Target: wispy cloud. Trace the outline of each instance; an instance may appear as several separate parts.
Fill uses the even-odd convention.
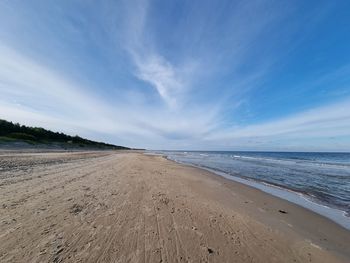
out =
[[[175,107],[177,103],[177,97],[180,92],[184,89],[185,83],[179,75],[177,70],[167,61],[162,57],[158,55],[147,56],[146,58],[140,58],[136,55],[134,55],[134,60],[137,67],[137,71],[136,76],[142,80],[147,82],[155,88],[159,94],[171,107]]]
[[[128,9],[125,20],[126,33],[124,35],[123,46],[128,52],[135,66],[134,75],[139,79],[146,82],[153,88],[169,107],[173,109],[181,104],[180,98],[186,91],[190,84],[190,77],[195,71],[194,61],[184,63],[176,66],[172,63],[163,55],[157,51],[155,40],[147,34],[147,29],[146,27],[148,15],[148,1],[136,1],[137,9]]]
[[[326,74],[310,74],[312,80],[288,75],[300,66],[301,61],[287,68],[289,52],[295,52],[309,35],[300,38],[298,32],[305,28],[307,15],[292,19],[301,10],[296,3],[282,4],[278,2],[250,1],[201,1],[200,5],[190,1],[157,5],[147,0],[129,1],[106,1],[98,7],[83,1],[72,4],[57,2],[53,8],[45,3],[24,5],[13,2],[0,3],[0,51],[0,117],[30,125],[36,125],[104,140],[136,147],[204,149],[236,148],[265,149],[272,147],[299,147],[308,137],[315,147],[322,138],[322,147],[330,147],[328,137],[349,137],[349,100],[333,104],[335,100],[348,95],[348,67],[343,64],[325,68]],[[330,86],[325,94],[333,94],[331,99],[318,103],[305,100],[304,111],[291,110],[288,114],[283,107],[273,109],[272,103],[291,94],[311,93],[326,83]],[[255,109],[256,118],[247,120],[243,109],[253,112],[252,98],[256,98],[257,105],[263,101],[277,113],[267,120],[259,115],[259,110]],[[285,75],[289,81],[288,89],[281,84]],[[319,23],[328,12],[323,12],[321,17],[311,24]],[[37,16],[37,7],[42,8],[41,16]],[[273,79],[271,87],[264,83]],[[336,81],[341,74],[343,81]],[[316,16],[319,9],[313,9]]]
[[[71,133],[90,134],[94,132],[113,135],[121,140],[130,141],[129,137],[139,137],[131,146],[136,146],[144,140],[143,145],[157,145],[157,141],[170,139],[189,138],[197,137],[213,128],[214,113],[209,113],[205,116],[201,116],[195,108],[187,112],[188,116],[184,117],[182,112],[174,112],[170,109],[161,111],[156,108],[145,105],[135,105],[132,98],[123,97],[127,101],[119,100],[117,105],[113,105],[69,79],[27,57],[20,54],[2,44],[0,48],[0,67],[4,69],[0,73],[0,118],[10,119],[24,124],[41,126]],[[168,118],[169,114],[172,114],[172,118]]]
[[[7,118],[27,124],[43,125],[52,128],[59,127],[65,131],[72,132],[77,132],[82,129],[92,130],[102,132],[107,132],[121,130],[126,128],[126,124],[119,128],[113,124],[113,118],[120,119],[120,115],[112,110],[112,107],[100,100],[96,99],[94,95],[89,93],[86,88],[81,87],[72,81],[42,65],[38,64],[33,60],[18,53],[2,44],[0,47],[0,67],[5,70],[0,70],[0,93],[1,91],[0,105],[1,109],[0,114],[2,118]]]
[[[289,142],[302,138],[350,136],[350,101],[347,100],[330,105],[316,108],[284,118],[259,124],[244,127],[238,126],[223,129],[219,119],[220,111],[212,109],[205,115],[194,107],[186,112],[169,110],[160,111],[156,108],[138,105],[133,108],[127,106],[128,102],[116,106],[111,105],[89,93],[83,88],[62,76],[1,44],[0,49],[0,67],[4,69],[0,73],[0,91],[2,95],[0,102],[0,117],[31,125],[38,125],[54,129],[62,130],[72,133],[77,133],[83,131],[87,134],[91,132],[96,132],[118,136],[120,139],[130,137],[147,140],[149,147],[160,147],[165,144],[170,148],[186,147],[199,148],[203,145],[207,147],[233,147],[242,146],[256,149],[270,147],[275,142],[288,138]],[[293,149],[293,145],[289,146]]]
[[[350,136],[350,99],[325,106],[315,108],[290,116],[280,119],[244,127],[232,127],[226,130],[209,135],[205,140],[215,142],[221,145],[226,142],[230,142],[230,146],[238,145],[253,148],[260,145],[272,149],[282,141],[284,141],[283,146],[285,150],[292,146],[298,141],[313,140],[312,143],[315,143],[314,139],[319,142],[326,139],[335,138],[345,136]],[[320,145],[313,146],[317,149],[321,149],[325,146],[320,143]],[[345,149],[350,146],[346,144],[341,147]]]

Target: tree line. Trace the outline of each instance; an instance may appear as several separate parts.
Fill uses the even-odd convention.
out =
[[[14,140],[19,140],[23,141],[48,144],[49,143],[61,143],[79,146],[80,147],[84,147],[86,146],[95,148],[114,149],[129,149],[129,148],[106,143],[102,142],[98,142],[86,139],[79,136],[78,135],[74,136],[67,135],[63,133],[50,131],[43,128],[37,127],[29,127],[18,123],[14,123],[4,120],[0,119],[0,137],[7,138]]]

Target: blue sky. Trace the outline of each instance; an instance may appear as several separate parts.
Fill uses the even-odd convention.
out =
[[[241,150],[324,151],[349,151],[350,147],[350,5],[348,1],[150,1],[36,0],[29,1],[1,0],[0,5],[0,118],[90,138],[122,145],[152,149]]]

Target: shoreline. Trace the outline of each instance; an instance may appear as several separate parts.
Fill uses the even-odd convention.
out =
[[[232,181],[240,183],[260,190],[266,193],[300,206],[318,214],[336,223],[347,230],[350,230],[350,217],[346,215],[346,211],[337,208],[331,207],[311,199],[313,198],[304,193],[293,190],[279,185],[275,185],[270,183],[249,178],[242,177],[229,174],[225,172],[206,167],[180,161],[169,158],[166,154],[162,154],[144,153],[150,155],[156,155],[161,156],[166,159],[175,163],[208,171],[214,174]]]
[[[139,152],[110,152],[20,154],[5,155],[0,160],[0,164],[4,169],[0,174],[0,199],[3,203],[0,207],[0,262],[38,261],[91,262],[200,262],[310,262],[347,262],[350,258],[350,232],[332,221],[309,210],[241,183],[230,180],[202,169],[177,163],[160,156],[149,156]]]
[[[213,178],[215,180],[223,181],[223,186],[232,185],[235,191],[239,192],[238,188],[248,188],[244,190],[248,192],[253,192],[257,195],[267,197],[274,202],[278,204],[282,207],[289,207],[289,209],[297,211],[298,216],[305,213],[305,218],[311,217],[312,218],[327,225],[329,224],[336,229],[338,233],[345,231],[350,239],[350,229],[332,219],[309,208],[297,203],[293,202],[289,200],[265,191],[259,187],[255,187],[249,183],[250,183],[255,182],[255,181],[244,180],[250,182],[247,183],[243,182],[243,178],[231,176],[223,172],[221,173],[212,169],[198,166],[190,164],[180,162],[170,159],[163,155],[159,155],[163,158],[168,161],[175,163],[176,165],[180,165],[200,170],[209,173],[208,176]],[[294,219],[290,221],[286,218],[282,220],[288,227],[296,227],[299,225],[294,223]],[[307,226],[300,226],[299,232],[302,233],[313,224],[306,223]],[[320,205],[308,200],[304,197],[300,197],[297,192],[289,191],[292,193],[308,202],[312,202],[314,205]],[[319,226],[311,228],[314,228],[311,232],[315,231],[315,233],[319,230]],[[271,188],[277,189],[279,188],[272,185],[271,184]],[[280,210],[284,212],[282,213],[290,214],[288,211]],[[283,193],[289,189],[282,188]],[[256,184],[263,186],[263,184],[256,182]],[[337,210],[341,214],[345,211]],[[269,220],[264,220],[263,219],[264,223],[269,222]],[[317,243],[311,245],[318,247]],[[297,219],[298,223],[303,222]],[[346,217],[345,215],[341,215],[342,217]],[[350,249],[348,253],[350,257]],[[276,225],[271,224],[275,227]],[[256,197],[254,195],[254,200]],[[242,181],[238,180],[242,179]]]

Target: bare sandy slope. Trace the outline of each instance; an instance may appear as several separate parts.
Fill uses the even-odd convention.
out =
[[[350,262],[349,250],[350,238],[349,232],[327,220],[304,209],[246,186],[232,182],[198,169],[179,165],[161,157],[144,155],[139,153],[92,152],[90,153],[51,153],[21,154],[9,153],[0,155],[0,262]],[[277,211],[284,210],[286,214]]]

